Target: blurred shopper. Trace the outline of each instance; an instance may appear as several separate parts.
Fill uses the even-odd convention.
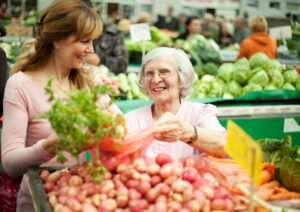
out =
[[[251,20],[250,24],[250,28],[251,34],[247,39],[243,40],[240,46],[240,50],[237,59],[244,57],[248,58],[248,59],[254,54],[258,52],[262,52],[264,53],[271,59],[275,58],[276,53],[277,49],[277,44],[275,40],[271,38],[267,32],[268,28],[267,22],[265,18],[262,16],[256,16]]]
[[[7,32],[6,31],[5,25],[3,23],[1,19],[0,20],[0,37],[5,36]]]
[[[150,15],[148,12],[141,12],[138,17],[135,23],[138,24],[142,23],[146,23],[151,24],[151,20]]]
[[[185,31],[186,19],[185,14],[182,13],[178,15],[178,20],[179,24],[178,31],[180,34],[184,32]]]
[[[186,22],[185,32],[181,34],[176,38],[178,39],[182,39],[187,40],[193,37],[193,36],[201,33],[201,21],[199,17],[197,16],[191,16]]]
[[[223,23],[222,22],[219,36],[219,42],[218,42],[221,47],[226,47],[232,45],[234,42],[233,38],[232,33],[233,30],[230,27],[232,26],[227,22]]]
[[[158,20],[156,22],[155,26],[156,26],[161,29],[167,29],[171,31],[176,31],[176,33],[179,29],[179,23],[177,18],[173,16],[173,13],[174,9],[171,5],[169,8],[168,6],[168,11],[167,16],[158,16]]]
[[[242,40],[248,37],[250,33],[249,34],[249,30],[246,25],[244,19],[240,18],[237,18],[235,21],[235,27],[234,38],[234,42],[240,44]]]
[[[8,8],[7,9],[7,5],[4,1],[2,4],[1,2],[0,13],[0,19],[4,19],[5,17],[10,15],[10,12]]]
[[[9,75],[9,69],[5,52],[4,51],[1,47],[0,50],[0,118],[3,114],[3,103],[4,91],[5,85]]]
[[[201,32],[205,37],[214,39],[216,42],[218,39],[219,32],[218,25],[215,23],[213,15],[209,13],[205,13],[207,14],[204,14],[204,18],[201,28],[202,26]]]

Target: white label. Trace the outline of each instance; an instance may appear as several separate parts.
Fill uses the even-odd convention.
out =
[[[151,38],[149,24],[145,23],[140,24],[130,25],[130,33],[132,41],[135,42],[145,40],[151,40]]]
[[[290,26],[284,26],[280,27],[273,27],[269,29],[270,35],[273,39],[287,39],[292,37],[292,33],[291,28]]]
[[[284,133],[295,132],[300,132],[300,127],[294,118],[285,118],[284,121]]]

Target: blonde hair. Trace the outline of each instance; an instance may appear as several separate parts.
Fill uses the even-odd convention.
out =
[[[254,17],[253,17],[251,21],[249,26],[251,33],[263,32],[267,32],[268,28],[268,25],[266,19],[262,16],[256,16]]]
[[[93,12],[89,6],[80,0],[68,0],[67,2],[63,0],[56,0],[42,12],[36,25],[36,39],[30,40],[24,43],[22,50],[22,54],[16,58],[16,62],[12,69],[12,74],[19,71],[34,70],[41,67],[47,63],[54,49],[54,42],[59,41],[73,35],[78,40],[87,37],[97,38],[102,33],[102,23],[97,14]],[[85,87],[87,82],[86,81],[81,70],[74,70],[71,71],[69,78],[71,82],[79,88]]]

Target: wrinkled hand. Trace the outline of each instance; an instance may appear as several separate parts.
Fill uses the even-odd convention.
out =
[[[100,58],[97,54],[93,53],[94,54],[89,54],[86,58],[86,62],[89,64],[97,66],[101,64],[100,63],[101,59]]]
[[[54,133],[48,137],[43,143],[42,146],[46,152],[47,151],[50,154],[55,154],[55,151],[58,144],[60,140],[60,138],[56,135],[58,134]]]
[[[174,142],[175,141],[180,140],[185,142],[190,140],[194,133],[193,126],[187,123],[181,121],[173,114],[169,112],[167,112],[158,120],[156,124],[155,137],[158,140],[170,142]]]

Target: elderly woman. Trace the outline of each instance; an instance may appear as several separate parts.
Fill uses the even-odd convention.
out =
[[[275,40],[271,38],[267,32],[268,31],[268,27],[266,19],[262,16],[254,16],[250,23],[250,29],[251,35],[247,38],[242,41],[240,45],[239,56],[238,54],[237,60],[245,56],[248,60],[254,54],[258,52],[262,52],[266,54],[270,59],[274,59],[276,55],[277,48],[277,44]]]
[[[195,74],[191,63],[188,57],[182,50],[173,48],[163,47],[159,47],[147,53],[142,64],[142,68],[139,74],[138,84],[150,97],[154,102],[152,105],[137,109],[128,113],[125,116],[129,132],[142,129],[156,125],[156,140],[150,145],[146,151],[146,156],[153,157],[162,152],[166,152],[174,159],[180,159],[189,156],[197,155],[202,152],[206,152],[213,155],[222,156],[227,155],[224,151],[224,147],[226,143],[226,131],[220,124],[216,117],[216,109],[213,105],[189,102],[182,99],[192,91],[192,86],[195,80]]]

